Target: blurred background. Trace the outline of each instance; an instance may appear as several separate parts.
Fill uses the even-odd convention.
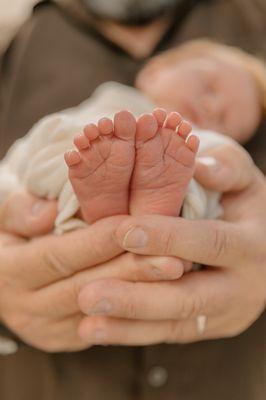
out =
[[[4,50],[12,36],[16,31],[20,25],[27,17],[30,11],[33,4],[37,2],[37,0],[0,0],[0,51]]]

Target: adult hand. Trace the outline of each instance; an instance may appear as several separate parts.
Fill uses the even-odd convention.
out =
[[[92,280],[108,277],[142,281],[156,281],[166,279],[176,279],[183,274],[183,265],[181,261],[167,257],[144,257],[124,252],[114,238],[114,233],[124,217],[116,217],[100,221],[89,228],[61,236],[48,235],[28,242],[25,238],[49,232],[53,225],[56,212],[56,204],[44,201],[40,203],[33,197],[25,193],[19,193],[11,196],[0,212],[0,226],[10,232],[16,232],[20,235],[8,234],[3,231],[0,237],[0,317],[1,321],[26,342],[40,349],[52,352],[57,351],[71,351],[83,349],[88,347],[88,343],[79,336],[77,331],[80,323],[84,317],[78,306],[78,295],[83,286]]]
[[[82,290],[79,299],[80,308],[89,316],[81,322],[79,332],[81,337],[90,344],[114,344],[141,345],[165,342],[189,342],[207,339],[234,336],[248,328],[259,316],[265,307],[266,291],[266,248],[265,244],[266,230],[266,187],[265,178],[252,163],[242,150],[236,149],[235,158],[226,156],[222,149],[216,149],[209,152],[198,164],[196,173],[200,181],[211,189],[229,191],[223,198],[224,214],[224,221],[201,220],[195,221],[159,216],[150,216],[138,218],[129,217],[118,226],[116,237],[118,244],[124,249],[135,254],[169,256],[175,256],[206,265],[203,270],[189,273],[178,281],[154,283],[126,282],[116,279],[105,279],[92,282]],[[198,316],[207,316],[207,321],[204,332],[198,330],[196,321]],[[102,315],[95,316],[96,312]]]
[[[12,193],[0,207],[0,231],[9,234],[11,240],[12,236],[30,238],[46,234],[52,231],[57,212],[57,203],[54,201],[48,201],[36,198],[33,196],[21,190],[20,192]]]

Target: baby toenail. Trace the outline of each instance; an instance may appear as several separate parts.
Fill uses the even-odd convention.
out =
[[[135,228],[132,228],[125,234],[123,242],[123,247],[126,248],[134,248],[143,247],[147,245],[148,241],[148,236],[146,232],[142,229],[138,227],[133,227]]]
[[[111,303],[106,299],[102,299],[94,305],[91,310],[90,315],[102,315],[107,314],[111,311],[112,307]]]

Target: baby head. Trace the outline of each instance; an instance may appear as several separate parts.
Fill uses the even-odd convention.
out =
[[[207,40],[194,40],[154,57],[142,70],[137,76],[136,85],[139,89],[159,106],[171,110],[177,110],[185,117],[200,128],[211,129],[228,135],[241,142],[245,142],[253,135],[261,120],[262,116],[266,114],[266,68],[261,61],[239,49],[220,44]]]

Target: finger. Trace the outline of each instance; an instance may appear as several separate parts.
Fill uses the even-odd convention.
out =
[[[79,337],[90,346],[95,345],[116,345],[139,346],[150,345],[162,343],[187,343],[209,339],[233,336],[230,332],[226,332],[223,327],[226,322],[221,323],[221,318],[215,317],[207,320],[206,327],[204,332],[199,332],[197,326],[197,322],[196,318],[183,321],[174,320],[150,321],[121,319],[109,317],[96,316],[86,317],[81,321],[78,330]]]
[[[54,332],[51,330],[49,330],[48,335],[50,336],[48,352],[71,352],[84,350],[90,347],[87,342],[81,338],[78,332],[79,326],[84,317],[80,312],[64,319],[56,324],[55,327]]]
[[[221,267],[222,266],[233,267],[240,254],[244,253],[242,258],[248,257],[248,239],[240,226],[222,221],[206,220],[198,220],[194,221],[181,218],[176,218],[152,215],[154,216],[134,217],[130,217],[124,220],[119,226],[116,232],[117,241],[121,247],[128,251],[138,254],[169,256],[177,257],[197,263]]]
[[[196,180],[208,189],[221,192],[240,191],[247,187],[252,183],[254,174],[254,163],[249,155],[241,146],[233,145],[223,145],[206,151],[201,156],[197,158],[196,163],[195,175]]]
[[[9,196],[4,204],[0,208],[0,229],[18,235],[28,238],[34,237],[45,234],[51,231],[53,228],[57,212],[57,207],[56,202],[39,199],[25,192],[17,192]]]
[[[0,231],[0,249],[2,246],[2,248],[7,246],[11,246],[13,245],[25,243],[26,239],[22,238],[23,237],[13,235],[8,233],[5,233]]]
[[[49,321],[45,322],[40,320],[40,324],[44,324],[43,328],[42,330],[38,324],[35,334],[33,331],[35,327],[34,323],[31,323],[29,328],[22,333],[22,339],[27,343],[39,349],[50,353],[65,352],[70,352],[83,350],[89,347],[87,341],[85,341],[78,335],[78,328],[84,316],[80,313],[76,314],[57,322]]]
[[[127,282],[116,279],[105,279],[92,282],[85,286],[81,292],[78,299],[80,308],[83,313],[87,315],[106,315],[119,318],[150,320],[187,319],[195,317],[200,314],[213,315],[218,315],[228,305],[228,301],[233,298],[232,289],[232,283],[228,281],[220,271],[205,270],[203,271],[195,272],[185,275],[180,281],[172,282],[148,283],[140,283]]]
[[[29,288],[37,288],[42,287],[58,280],[64,279],[78,272],[113,258],[123,252],[114,237],[114,231],[123,218],[119,216],[102,220],[98,222],[86,229],[82,229],[71,233],[60,236],[48,236],[44,238],[38,239],[21,246],[16,246],[11,252],[9,247],[2,250],[1,257],[6,262],[1,265],[0,273],[17,282],[19,282]]]
[[[85,317],[81,322],[78,329],[78,333],[80,338],[89,345],[125,345],[129,346],[134,345],[149,345],[166,342],[166,335],[168,331],[168,322],[162,321],[158,322],[150,321],[144,321],[110,318],[96,316],[92,317]]]
[[[93,280],[107,277],[112,277],[135,282],[141,281],[144,282],[150,282],[174,280],[180,279],[185,270],[186,266],[180,259],[173,257],[138,256],[132,253],[125,253],[115,262],[112,260],[102,265],[101,268],[95,268]],[[102,277],[98,275],[102,274]]]
[[[51,317],[58,318],[73,314],[80,310],[78,299],[80,292],[87,284],[98,279],[113,278],[135,282],[139,281],[146,282],[169,280],[177,280],[182,276],[185,267],[182,261],[176,258],[164,257],[160,257],[138,256],[130,253],[126,253],[113,260],[109,261],[98,266],[82,272],[62,281],[59,281],[40,290],[36,294],[34,302],[37,308],[42,309]]]

